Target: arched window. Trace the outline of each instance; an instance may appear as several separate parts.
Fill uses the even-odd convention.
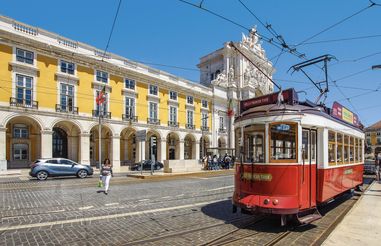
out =
[[[69,158],[68,157],[68,143],[67,136],[66,132],[62,129],[57,127],[54,127],[53,130],[53,144],[52,142],[53,148],[53,157]]]

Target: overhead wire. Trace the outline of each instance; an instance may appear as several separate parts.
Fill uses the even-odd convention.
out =
[[[371,35],[355,37],[347,38],[334,39],[328,40],[323,40],[311,42],[306,42],[302,45],[320,44],[323,43],[327,43],[338,42],[345,41],[358,40],[363,39],[376,38],[381,37],[381,33],[380,35]]]
[[[109,47],[109,46],[111,39],[114,29],[115,25],[118,15],[122,1],[123,0],[119,0],[118,6],[115,14],[111,29],[108,39],[105,50],[104,51],[103,57],[102,58],[102,62],[106,54]]]
[[[373,7],[374,6],[379,6],[379,5],[371,1],[369,1],[370,3],[369,5],[359,10],[347,17],[329,26],[321,31],[307,38],[294,46],[295,47],[297,47],[303,45],[308,41],[314,38],[331,29],[335,27],[361,13]]]

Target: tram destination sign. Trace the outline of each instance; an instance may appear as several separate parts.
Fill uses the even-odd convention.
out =
[[[338,119],[353,125],[359,127],[360,125],[359,119],[357,115],[346,108],[339,103],[335,101],[333,104],[331,112],[331,116]]]
[[[241,101],[240,104],[240,113],[241,113],[251,108],[264,105],[277,103],[278,99],[278,96],[279,92],[278,92],[266,95],[245,100]],[[282,92],[283,98],[283,102],[289,104],[293,105],[294,103],[298,101],[298,97],[296,91],[292,88],[285,90]]]

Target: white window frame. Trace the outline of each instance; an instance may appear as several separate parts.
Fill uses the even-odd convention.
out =
[[[225,120],[224,116],[219,116],[219,129],[225,129]]]
[[[187,114],[186,119],[187,117],[186,121],[188,125],[194,125],[194,111],[192,110],[187,110]],[[192,119],[191,124],[189,121],[189,113],[191,113],[192,117],[191,116]]]
[[[71,86],[73,87],[73,103],[72,108],[73,106],[73,112],[76,105],[76,86],[71,83],[67,83],[60,81],[59,82],[59,89],[58,87],[59,93],[58,98],[58,102],[57,104],[61,105],[61,109],[62,107],[61,101],[62,89],[62,85]],[[67,112],[72,112],[68,110],[67,110]]]
[[[169,94],[169,99],[173,101],[178,101],[178,93],[175,91],[170,91]],[[171,98],[172,96],[172,94],[174,94],[176,98],[176,99]]]
[[[190,105],[194,105],[194,98],[195,97],[191,96],[188,95],[186,99],[186,104]],[[189,102],[190,100],[191,98],[191,103]]]
[[[173,106],[169,106],[169,114],[168,114],[169,116],[168,121],[173,123],[177,124],[178,120],[178,108]],[[172,121],[171,117],[172,115],[172,109],[174,109],[175,117],[175,121]]]
[[[150,84],[148,87],[148,93],[149,95],[158,97],[159,93],[159,89],[157,85]],[[151,87],[154,88],[156,88],[156,94],[152,94],[151,91]]]
[[[125,78],[124,81],[124,88],[128,90],[135,91],[136,89],[136,81],[133,79]],[[127,82],[128,80],[129,82],[129,86],[132,81],[133,83],[133,88],[128,87],[126,86]]]
[[[36,52],[22,48],[15,47],[14,52],[14,61],[18,63],[25,64],[27,64],[29,66],[36,66]],[[18,50],[25,51],[23,52],[28,52],[32,53],[33,56],[32,63],[28,63],[24,61],[20,61],[16,58],[18,57],[17,52]],[[25,57],[24,58],[25,60]]]
[[[204,127],[208,127],[208,113],[202,112],[201,115],[201,126]]]
[[[59,60],[59,72],[65,74],[67,74],[71,76],[76,76],[77,71],[76,73],[77,68],[76,64],[73,62],[72,62],[65,60]],[[69,70],[70,69],[66,68],[66,72],[62,71],[62,65],[63,63],[67,64],[66,66],[68,67],[69,64],[72,64],[73,66],[73,74],[72,74],[68,72]]]
[[[161,119],[159,117],[159,103],[152,101],[148,101],[148,118],[157,120]],[[157,117],[156,119],[151,117],[151,103],[156,105],[156,113]]]
[[[201,106],[202,108],[206,108],[207,110],[208,106],[208,101],[203,99],[201,102]],[[203,104],[206,103],[206,105]]]
[[[129,115],[130,118],[136,116],[136,99],[133,97],[125,96],[124,112],[127,118],[127,101],[131,101],[129,102],[133,101],[133,107],[132,105],[133,110],[132,115]],[[130,106],[131,108],[131,105]]]
[[[109,78],[110,74],[107,72],[102,70],[96,69],[95,72],[94,77],[94,81],[99,82],[97,83],[108,84],[109,82]],[[98,80],[98,76],[97,75],[99,71],[102,75],[107,74],[107,81],[105,82],[101,80]]]

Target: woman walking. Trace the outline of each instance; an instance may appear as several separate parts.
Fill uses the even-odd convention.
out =
[[[109,159],[107,158],[106,158],[103,163],[101,173],[102,177],[102,181],[104,185],[105,189],[104,192],[107,196],[108,193],[109,185],[110,180],[113,175],[112,171],[112,167]]]

